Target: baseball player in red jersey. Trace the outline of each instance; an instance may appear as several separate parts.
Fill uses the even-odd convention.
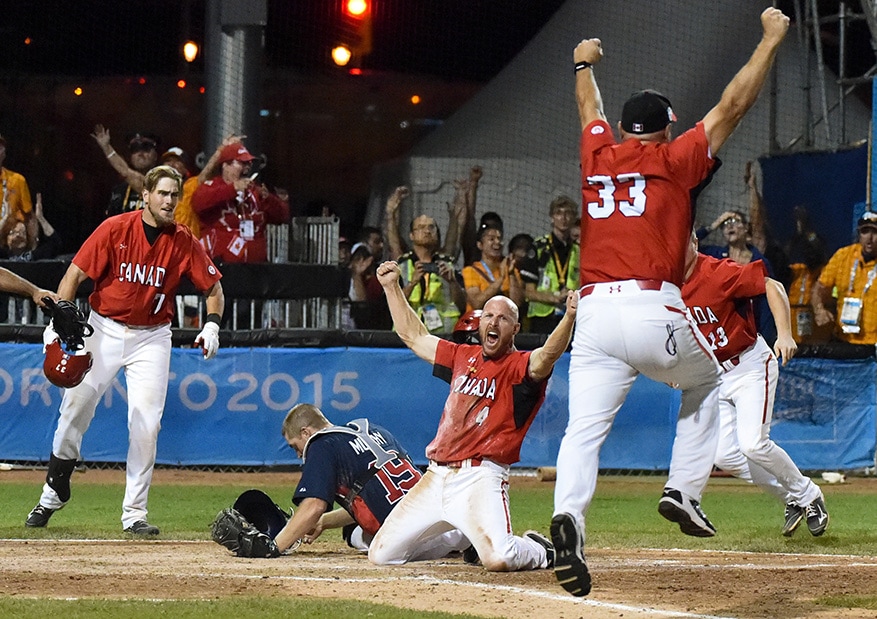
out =
[[[378,267],[377,276],[386,293],[395,328],[402,340],[417,356],[433,365],[433,375],[451,384],[436,436],[425,451],[430,463],[426,473],[390,513],[370,546],[369,559],[376,564],[400,564],[412,559],[421,546],[436,535],[457,528],[471,543],[485,568],[491,571],[510,571],[551,567],[555,553],[549,540],[535,531],[526,531],[523,537],[513,536],[508,506],[508,486],[509,466],[518,461],[522,441],[544,399],[547,382],[555,364],[569,344],[579,298],[571,291],[567,297],[567,312],[543,346],[531,352],[516,351],[513,340],[520,328],[517,306],[508,297],[496,296],[485,303],[480,320],[481,345],[458,344],[432,336],[408,303],[399,283],[400,267],[396,262],[384,262]]]
[[[126,465],[126,487],[122,515],[123,530],[138,535],[158,535],[159,529],[147,522],[147,498],[155,460],[157,438],[166,397],[171,348],[171,327],[175,293],[184,274],[206,296],[207,322],[194,342],[201,347],[206,360],[215,356],[219,345],[218,334],[224,299],[218,271],[188,227],[174,223],[174,212],[181,192],[182,176],[170,166],[158,166],[146,173],[143,192],[144,208],[108,218],[92,233],[74,257],[59,286],[58,296],[72,301],[80,284],[87,278],[94,281],[94,290],[88,299],[92,310],[88,319],[94,330],[93,336],[86,338],[84,351],[93,353],[93,367],[80,385],[64,391],[46,481],[40,501],[25,520],[28,527],[45,527],[53,513],[61,508],[70,500],[70,476],[80,455],[81,441],[94,415],[99,400],[123,367],[127,384],[129,443]],[[48,343],[58,338],[49,324],[43,339]]]
[[[818,537],[827,529],[829,518],[821,490],[812,480],[802,474],[787,453],[770,439],[770,430],[778,373],[778,357],[786,364],[794,355],[798,348],[792,336],[789,301],[783,285],[768,277],[763,262],[758,261],[743,265],[697,253],[697,238],[693,236],[689,246],[686,264],[686,280],[682,289],[683,298],[693,319],[709,342],[724,371],[719,391],[720,434],[715,464],[723,470],[757,485],[778,498],[786,505],[782,535],[791,536],[805,517],[811,534]],[[773,352],[757,330],[752,299],[765,294],[777,327],[778,336]]]
[[[592,583],[583,552],[585,517],[596,486],[600,448],[638,373],[658,381],[678,385],[683,392],[667,483],[658,511],[689,535],[712,536],[716,531],[698,505],[712,466],[718,433],[716,398],[720,369],[705,340],[688,317],[681,295],[686,249],[693,219],[691,193],[708,175],[715,155],[756,99],[788,28],[788,18],[772,7],[761,14],[763,36],[749,60],[726,87],[718,104],[692,129],[671,140],[671,125],[675,118],[668,98],[654,91],[639,91],[625,103],[619,128],[622,141],[617,143],[608,124],[593,69],[603,55],[600,39],[582,40],[574,50],[576,95],[582,130],[581,153],[583,208],[581,227],[581,306],[577,315],[569,378],[569,421],[559,449],[551,535],[556,551],[555,574],[560,584],[573,595],[588,595]]]

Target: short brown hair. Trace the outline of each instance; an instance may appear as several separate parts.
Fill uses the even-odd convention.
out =
[[[163,178],[169,178],[176,182],[179,192],[182,192],[183,176],[174,168],[167,165],[159,165],[149,170],[144,177],[144,189],[149,192],[154,191],[159,181]]]
[[[571,209],[573,213],[577,213],[579,208],[577,203],[569,197],[565,195],[560,195],[553,200],[550,204],[549,213],[550,217],[554,215],[556,211],[566,208]]]
[[[332,425],[323,414],[318,407],[307,403],[301,403],[293,407],[287,414],[282,425],[282,434],[285,439],[289,437],[296,437],[300,435],[303,428],[310,427],[321,429]]]

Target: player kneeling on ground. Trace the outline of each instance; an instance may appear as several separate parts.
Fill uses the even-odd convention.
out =
[[[547,538],[532,530],[519,537],[511,534],[508,495],[509,466],[518,461],[522,441],[545,397],[547,383],[555,364],[569,345],[579,298],[573,292],[567,295],[565,315],[542,347],[531,352],[515,350],[514,339],[520,328],[517,305],[508,297],[496,296],[485,303],[479,323],[480,344],[457,344],[431,335],[410,306],[399,284],[400,266],[393,261],[380,264],[376,273],[385,291],[396,331],[404,342],[419,357],[433,365],[433,374],[451,384],[436,436],[425,451],[431,462],[421,482],[400,501],[372,542],[368,557],[376,564],[401,564],[413,559],[426,540],[443,530],[459,529],[471,542],[483,565],[490,571],[511,571],[553,567],[555,550]]]

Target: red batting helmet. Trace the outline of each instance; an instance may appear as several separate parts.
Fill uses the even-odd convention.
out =
[[[476,344],[480,343],[479,331],[480,321],[482,310],[476,309],[463,314],[455,325],[452,336],[453,340],[458,343],[465,343]]]
[[[81,383],[85,376],[91,368],[93,360],[92,355],[89,351],[84,355],[70,355],[62,349],[60,342],[56,340],[46,347],[46,354],[43,367],[44,373],[49,382],[61,388],[71,388]]]

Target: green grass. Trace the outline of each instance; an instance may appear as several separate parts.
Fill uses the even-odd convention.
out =
[[[54,600],[0,599],[0,616],[21,619],[42,619],[63,614],[64,619],[136,617],[140,619],[166,618],[183,619],[219,618],[242,619],[273,617],[283,618],[306,617],[310,619],[336,619],[340,617],[358,617],[370,619],[396,619],[402,617],[424,619],[461,619],[475,617],[469,614],[453,614],[444,612],[409,611],[386,605],[346,600],[318,599],[279,599],[247,597],[215,600],[177,601]]]
[[[784,507],[756,488],[733,479],[711,479],[702,505],[719,532],[716,537],[705,539],[680,535],[677,527],[657,515],[657,504],[665,478],[661,476],[601,477],[587,519],[586,548],[682,548],[785,553],[820,553],[877,556],[877,530],[873,526],[873,508],[877,486],[872,480],[854,478],[842,486],[823,485],[831,520],[829,531],[819,539],[809,535],[804,524],[792,539],[780,536]],[[279,615],[317,617],[341,616],[450,618],[468,616],[443,613],[422,613],[390,607],[336,600],[239,598],[175,602],[88,600],[72,601],[0,599],[0,617],[43,617],[63,612],[68,619],[79,617],[250,617]],[[39,485],[0,481],[4,509],[0,511],[0,538],[79,538],[124,539],[119,518],[124,485],[118,483],[101,485],[87,482],[87,474],[74,477],[72,502],[55,516],[47,529],[26,529],[22,523],[39,496]],[[150,521],[162,528],[162,539],[209,539],[209,526],[219,509],[228,506],[251,484],[197,486],[156,483],[150,492]],[[518,533],[532,528],[547,533],[553,507],[553,484],[523,483],[513,477],[510,490],[513,527]],[[278,483],[260,487],[284,508],[289,504],[294,477],[278,473]],[[877,609],[877,596],[861,597],[832,596],[819,601],[826,606]],[[341,539],[335,531],[325,533],[327,540]]]

